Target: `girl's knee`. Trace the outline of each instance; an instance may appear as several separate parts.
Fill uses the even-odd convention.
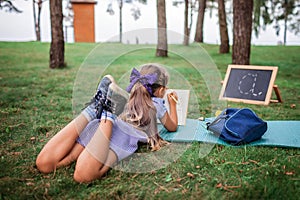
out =
[[[49,161],[48,159],[43,157],[39,155],[36,160],[36,166],[38,170],[42,173],[46,173],[45,174],[53,172],[55,168],[54,164],[50,162]]]
[[[85,183],[88,181],[84,179],[80,173],[75,170],[73,177],[74,181],[75,181],[79,183]]]
[[[74,173],[74,176],[73,177],[76,182],[81,183],[88,183],[96,179],[92,176],[92,174],[87,172],[84,168],[81,168],[76,166]]]
[[[103,167],[103,165],[101,164],[94,165],[96,164],[92,162],[87,162],[83,163],[79,160],[76,164],[73,178],[74,178],[75,181],[79,183],[88,183],[101,178],[103,175],[102,171]],[[90,164],[85,164],[88,163]]]

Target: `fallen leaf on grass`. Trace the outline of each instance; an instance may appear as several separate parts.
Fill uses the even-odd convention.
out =
[[[188,190],[187,189],[183,189],[182,192],[182,194],[184,194],[188,192]]]
[[[32,182],[27,182],[26,185],[29,186],[33,186],[36,185]]]
[[[13,152],[10,154],[15,155],[21,155],[22,152]]]
[[[155,182],[153,182],[154,184],[158,186],[158,188],[153,192],[156,194],[161,191],[163,190],[164,191],[169,192],[169,190],[163,186],[162,186]]]
[[[188,177],[193,178],[195,177],[194,174],[193,174],[189,172],[187,174]]]
[[[183,179],[180,178],[177,178],[176,181],[179,182]]]
[[[295,173],[292,171],[290,172],[285,172],[286,175],[293,175]]]

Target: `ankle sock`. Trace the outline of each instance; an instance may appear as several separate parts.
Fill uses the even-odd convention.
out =
[[[82,113],[86,118],[89,122],[90,121],[96,118],[96,114],[97,116],[96,112],[95,107],[94,109],[91,105],[87,107],[82,111]]]

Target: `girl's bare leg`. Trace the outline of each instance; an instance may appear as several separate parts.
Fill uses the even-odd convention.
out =
[[[80,154],[84,149],[84,148],[81,144],[77,143],[75,143],[71,151],[70,151],[66,157],[65,157],[60,161],[59,162],[56,167],[58,168],[60,167],[67,166],[74,162],[76,159],[77,161],[77,159]]]
[[[53,171],[58,167],[68,164],[75,160],[82,151],[83,147],[76,143],[76,139],[88,123],[88,120],[81,114],[73,120],[53,137],[49,141],[43,148],[36,159],[36,163],[37,167],[41,172],[45,173],[49,173]]]
[[[117,157],[113,151],[109,149],[110,140],[112,132],[113,123],[108,120],[101,120],[98,130],[92,138],[90,142],[78,157],[75,169],[74,176],[75,181],[80,182],[89,182],[99,178],[103,176],[117,160]]]

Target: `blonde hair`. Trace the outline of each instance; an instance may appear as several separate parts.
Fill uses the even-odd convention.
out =
[[[158,64],[152,63],[141,66],[140,75],[156,74],[156,79],[155,83],[147,85],[153,90],[151,95],[142,83],[138,82],[133,86],[130,92],[130,97],[128,102],[121,117],[125,121],[131,124],[137,128],[143,131],[148,135],[150,146],[152,150],[159,150],[166,142],[160,138],[157,128],[156,109],[151,98],[151,97],[156,90],[163,86],[167,85],[169,78],[167,71],[163,67]]]

